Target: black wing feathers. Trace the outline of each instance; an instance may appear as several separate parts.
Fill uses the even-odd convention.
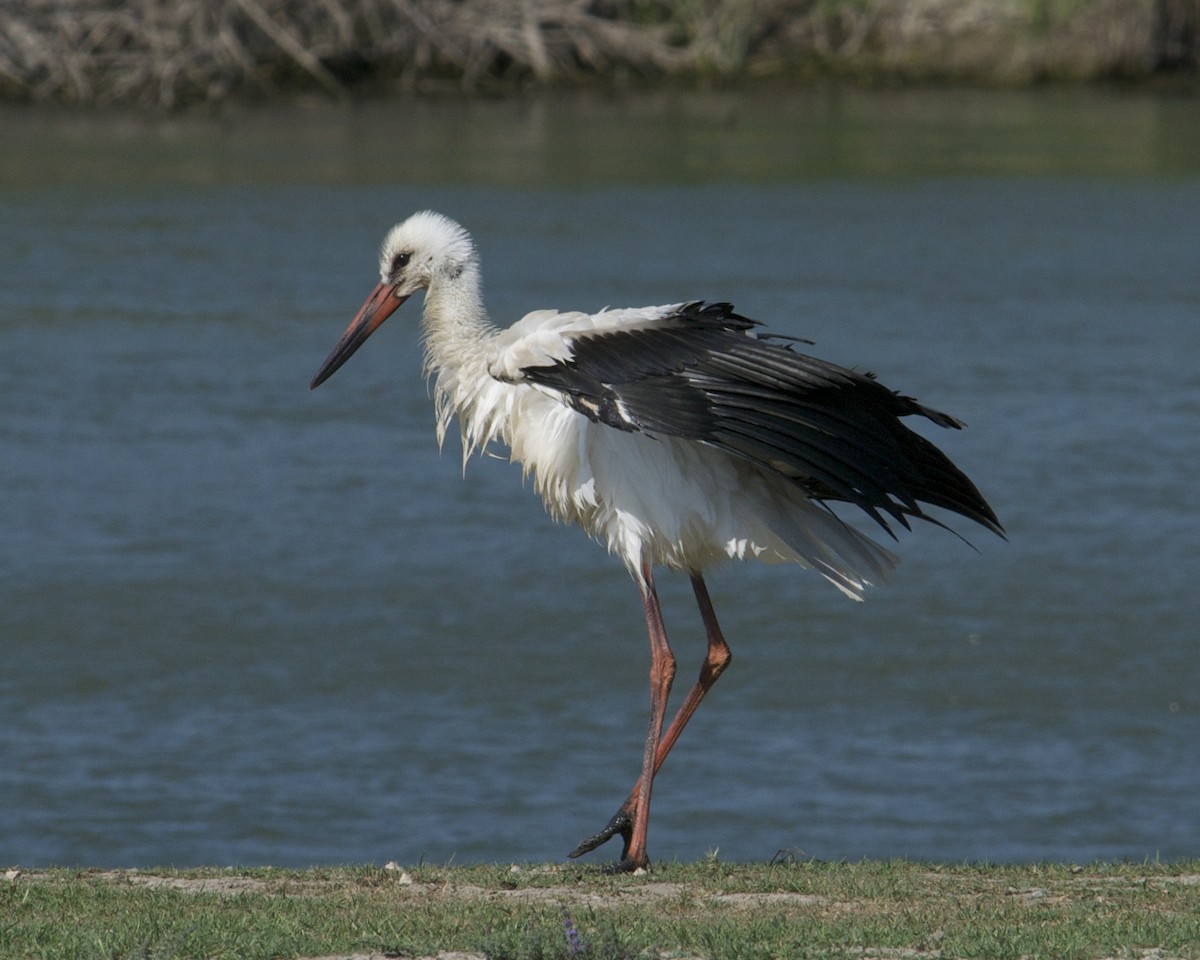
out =
[[[522,370],[526,380],[561,391],[568,403],[589,418],[620,430],[672,436],[706,443],[789,478],[816,500],[841,500],[858,506],[890,532],[889,518],[907,527],[909,516],[937,522],[922,511],[921,502],[960,514],[1002,535],[1000,522],[974,485],[935,445],[906,427],[899,418],[917,414],[942,427],[960,428],[961,422],[882,386],[870,376],[798,352],[775,336],[751,334],[757,323],[733,312],[731,304],[694,302],[681,306],[677,313],[642,328],[594,332],[574,339],[572,360]]]

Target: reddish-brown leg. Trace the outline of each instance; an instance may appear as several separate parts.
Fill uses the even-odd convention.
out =
[[[651,712],[644,750],[642,773],[634,792],[631,831],[619,868],[632,870],[647,867],[649,862],[646,850],[646,842],[654,774],[657,766],[657,748],[660,741],[667,704],[676,669],[676,662],[668,642],[650,566],[646,564],[643,569],[642,593],[646,616],[651,654],[650,680]]]
[[[687,695],[665,733],[657,743],[650,780],[655,776],[701,701],[732,659],[732,654],[722,634],[704,580],[697,574],[692,574],[691,581],[706,632],[707,644],[706,657],[697,680]],[[569,856],[576,858],[594,849],[618,834],[625,840],[621,863],[630,861],[636,818],[635,813],[646,778],[645,762],[642,773],[625,802],[603,830],[594,836],[583,841]]]

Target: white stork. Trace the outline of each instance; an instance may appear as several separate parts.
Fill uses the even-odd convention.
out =
[[[850,598],[860,600],[866,586],[884,582],[898,558],[839,518],[827,504],[838,500],[858,506],[887,532],[913,517],[939,522],[924,512],[922,504],[945,508],[1003,536],[997,516],[970,480],[934,445],[905,426],[900,418],[917,414],[942,427],[959,428],[960,421],[883,387],[874,378],[798,352],[786,338],[766,334],[726,303],[692,302],[594,313],[535,310],[505,330],[490,323],[482,303],[480,261],[470,235],[456,222],[428,210],[411,216],[387,233],[380,255],[380,281],[314,377],[312,389],[323,383],[409,296],[424,290],[424,371],[434,378],[439,445],[454,417],[461,429],[464,458],[498,440],[522,466],[554,518],[576,523],[623,560],[641,591],[649,632],[651,713],[639,780],[605,828],[571,852],[576,858],[620,833],[625,843],[618,869],[647,868],[647,829],[654,776],[698,705],[732,658],[705,588],[704,571],[729,558],[789,562],[814,569]],[[675,669],[652,576],[657,565],[689,575],[707,635],[707,653],[697,680],[664,733],[664,717]]]

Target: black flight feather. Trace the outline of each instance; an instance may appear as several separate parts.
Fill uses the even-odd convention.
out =
[[[561,391],[566,402],[589,419],[623,431],[675,437],[705,443],[788,478],[814,500],[854,503],[890,533],[889,519],[906,527],[911,516],[945,526],[922,510],[921,502],[957,513],[1003,536],[1003,530],[994,512],[970,480],[933,443],[905,426],[901,418],[916,415],[944,428],[960,429],[962,422],[883,386],[871,374],[854,371],[796,351],[790,338],[754,333],[758,323],[735,313],[731,304],[695,301],[646,326],[628,330],[599,330],[574,337],[571,359],[522,369],[526,381]]]

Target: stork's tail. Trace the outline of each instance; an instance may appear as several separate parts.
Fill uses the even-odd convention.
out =
[[[898,557],[847,523],[824,506],[806,500],[776,510],[773,516],[763,518],[771,530],[793,552],[795,562],[815,570],[850,598],[861,602],[866,587],[884,585],[899,562]]]

